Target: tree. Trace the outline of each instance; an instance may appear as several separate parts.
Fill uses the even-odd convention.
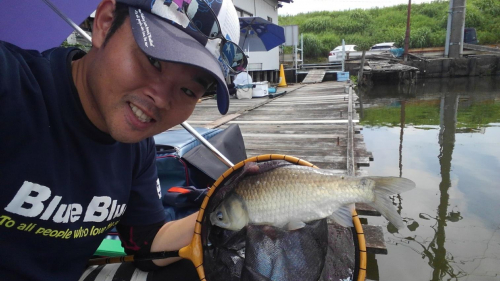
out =
[[[361,61],[360,65],[360,69],[358,73],[358,86],[360,86],[364,84],[363,74],[363,70],[365,62],[365,57],[366,51],[370,49],[375,43],[373,40],[368,37],[367,37],[357,42],[356,43],[358,51],[362,51]]]

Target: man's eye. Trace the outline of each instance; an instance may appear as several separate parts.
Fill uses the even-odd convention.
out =
[[[148,56],[148,59],[151,64],[152,65],[160,71],[161,71],[161,65],[160,61],[150,56]]]
[[[184,93],[190,97],[192,97],[197,98],[196,94],[192,91],[189,89],[185,88],[181,88],[181,89]]]

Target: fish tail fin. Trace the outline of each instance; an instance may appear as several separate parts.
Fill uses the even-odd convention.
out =
[[[390,199],[390,196],[396,194],[404,192],[412,189],[416,186],[414,182],[410,180],[405,178],[393,177],[367,177],[375,182],[374,193],[375,197],[373,202],[367,203],[378,211],[395,226],[399,229],[406,227],[401,217],[397,212]]]

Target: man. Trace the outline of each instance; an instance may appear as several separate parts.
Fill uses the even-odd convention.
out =
[[[230,0],[215,1],[209,10],[201,0],[185,1],[103,0],[97,8],[93,29],[92,49],[86,54],[75,48],[55,48],[42,53],[24,50],[0,40],[0,132],[0,185],[2,192],[0,199],[0,280],[77,280],[109,229],[116,226],[128,254],[176,250],[188,244],[193,236],[196,214],[181,220],[164,224],[165,214],[160,200],[155,163],[155,150],[153,136],[185,121],[193,111],[198,100],[206,91],[215,87],[219,111],[226,114],[230,100],[224,78],[230,69],[220,48],[231,45],[230,39],[237,41],[239,35],[237,14]],[[214,14],[218,19],[222,33],[206,33],[206,26],[194,26],[194,22],[214,24]],[[180,258],[171,258],[138,265],[147,270],[175,262]]]

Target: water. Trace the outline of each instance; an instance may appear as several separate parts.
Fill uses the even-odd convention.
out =
[[[368,223],[383,226],[389,255],[369,255],[367,279],[378,280],[443,280],[500,281],[500,81],[500,77],[471,78],[438,79],[422,81],[411,87],[379,85],[365,93],[360,93],[359,113],[367,150],[373,152],[374,160],[366,169],[370,175],[406,177],[415,181],[417,188],[392,199],[407,225],[406,229],[397,232],[384,218],[368,217]]]

